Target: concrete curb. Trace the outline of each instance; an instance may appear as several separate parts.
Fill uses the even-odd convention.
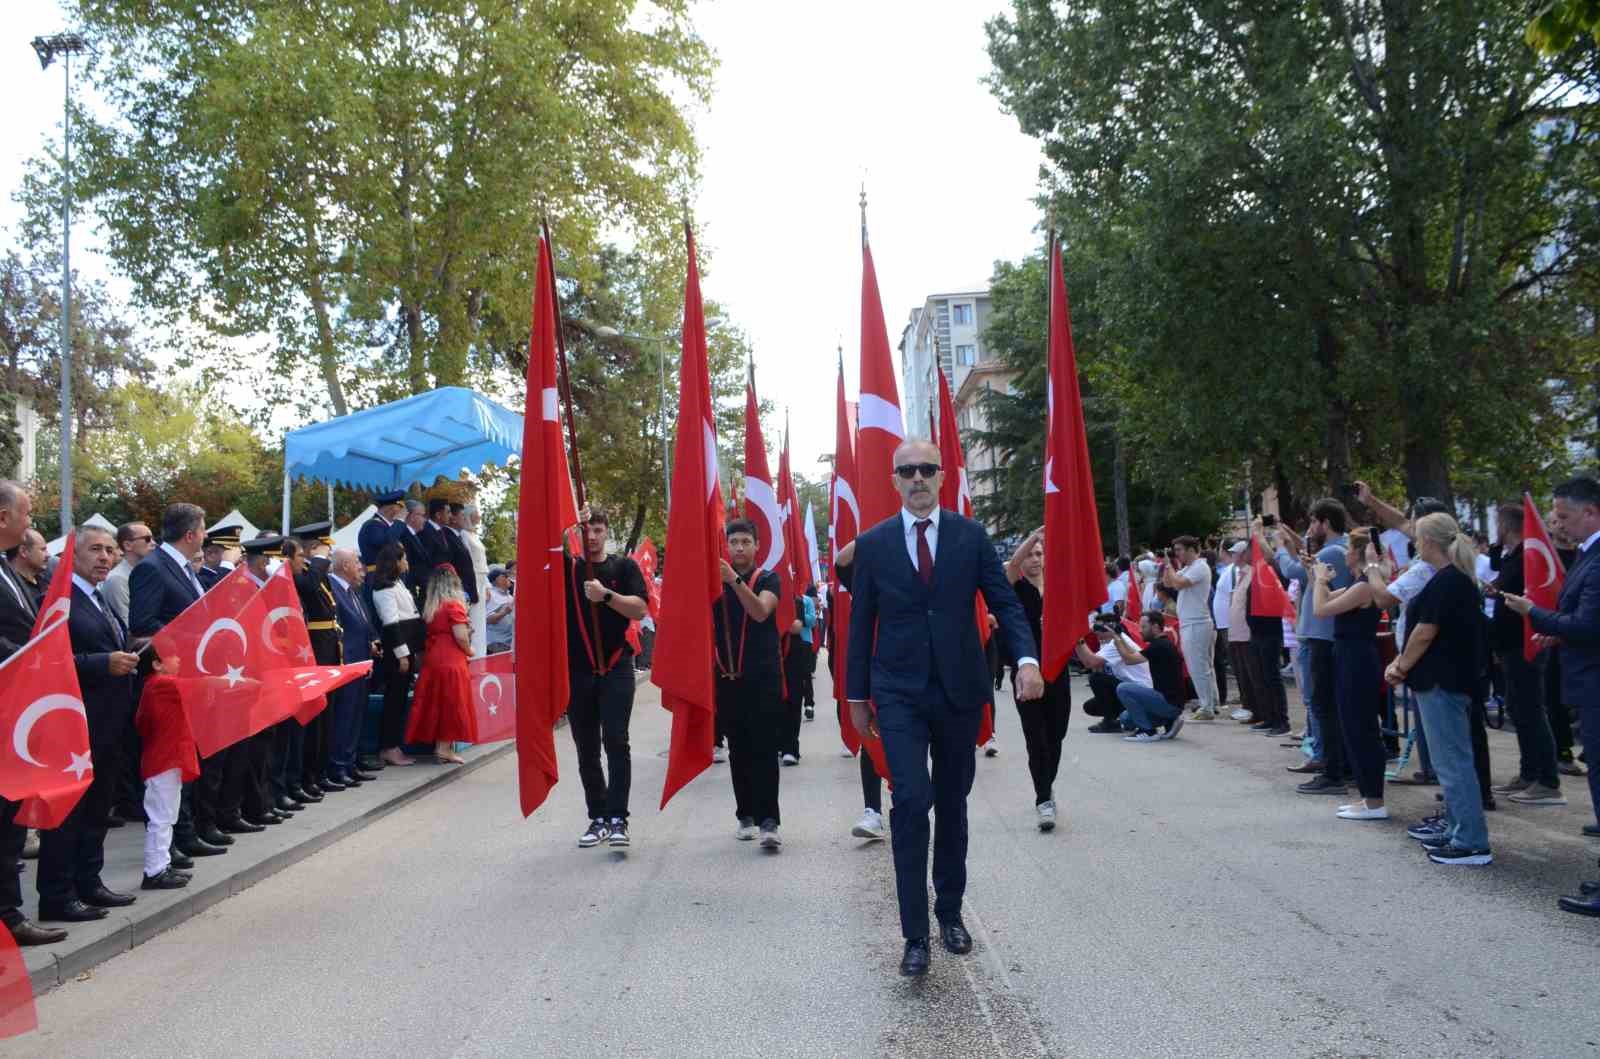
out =
[[[201,886],[199,876],[173,900],[158,907],[136,905],[112,913],[125,920],[111,931],[63,952],[58,945],[36,950],[38,963],[30,960],[28,970],[35,996],[40,996],[124,952],[129,951],[229,898],[367,827],[420,798],[482,768],[514,751],[514,740],[476,752],[462,765],[438,774],[353,817],[310,835],[293,845]],[[648,672],[636,672],[636,687],[648,681]],[[565,715],[557,723],[558,730],[567,724]]]

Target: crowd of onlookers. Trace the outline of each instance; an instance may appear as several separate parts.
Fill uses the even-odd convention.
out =
[[[1297,776],[1299,794],[1335,798],[1339,820],[1389,820],[1386,784],[1439,786],[1439,810],[1407,828],[1435,864],[1488,865],[1494,860],[1485,815],[1502,798],[1523,808],[1567,805],[1561,778],[1587,775],[1597,805],[1596,777],[1574,753],[1573,722],[1579,721],[1585,748],[1600,741],[1600,482],[1581,476],[1560,484],[1542,520],[1550,542],[1526,521],[1522,502],[1495,510],[1493,536],[1465,531],[1448,505],[1423,497],[1403,509],[1386,503],[1359,481],[1346,499],[1322,498],[1311,504],[1301,529],[1267,516],[1255,518],[1241,539],[1204,542],[1179,537],[1169,549],[1107,564],[1109,602],[1094,619],[1098,647],[1086,642],[1077,651],[1093,695],[1085,710],[1101,719],[1090,732],[1123,733],[1130,741],[1151,742],[1174,737],[1185,722],[1231,720],[1301,754],[1287,769]],[[1520,758],[1516,771],[1499,783],[1491,776],[1486,728],[1513,724]],[[1562,908],[1600,916],[1600,884],[1585,883]],[[1554,606],[1535,607],[1526,590],[1551,585],[1563,570],[1565,586]],[[1285,680],[1297,686],[1306,708],[1302,730],[1292,731]],[[1263,602],[1286,592],[1293,608],[1277,612]],[[1238,706],[1225,714],[1230,676]],[[1143,613],[1137,628],[1125,618],[1134,605]],[[1584,826],[1585,835],[1600,836],[1599,822]]]

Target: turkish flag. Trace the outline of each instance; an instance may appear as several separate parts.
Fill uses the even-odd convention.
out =
[[[815,528],[813,505],[808,500],[803,517],[802,534],[806,549],[808,568],[807,583],[815,585],[821,576],[819,548]]]
[[[1103,555],[1065,283],[1059,242],[1051,235],[1048,343],[1047,429],[1044,467],[1045,549],[1041,663],[1044,679],[1053,680],[1061,674],[1078,641],[1089,631],[1089,614],[1108,601]]]
[[[663,707],[673,713],[670,746],[661,806],[711,764],[714,737],[715,691],[712,608],[722,594],[720,563],[725,546],[724,521],[706,346],[704,314],[693,234],[685,225],[688,257],[683,324],[678,423],[671,492],[677,503],[669,511],[666,549],[674,556],[662,593],[661,617],[650,680],[661,689]]]
[[[1277,574],[1262,552],[1258,540],[1252,535],[1250,546],[1252,575],[1249,597],[1249,615],[1256,617],[1280,617],[1295,620],[1295,607]]]
[[[553,730],[570,699],[570,676],[566,655],[567,638],[563,536],[578,520],[560,419],[558,348],[559,313],[552,253],[548,241],[541,237],[533,305],[527,375],[517,534],[518,582],[518,616],[514,630],[513,701],[523,706],[514,710],[520,808],[525,818],[544,803],[559,777]]]
[[[780,456],[777,487],[780,515],[782,521],[785,546],[785,559],[792,585],[792,596],[802,596],[813,581],[808,569],[807,549],[796,490],[792,473],[787,428]]]
[[[325,679],[320,667],[316,666],[300,599],[294,583],[292,567],[285,562],[258,592],[265,612],[261,638],[262,644],[270,659],[269,666],[281,679],[292,681],[299,702],[292,714],[303,727],[327,706]]]
[[[1142,588],[1139,583],[1134,565],[1126,573],[1128,585],[1127,596],[1123,614],[1123,618],[1134,623],[1135,629],[1142,616]]]
[[[71,593],[75,546],[75,531],[70,531],[67,535],[53,576],[39,607],[30,637],[38,637],[46,626],[57,620],[67,620],[70,611]]]
[[[14,1037],[35,1030],[38,1024],[33,991],[23,956],[9,930],[0,930],[0,1038]]]
[[[475,735],[470,741],[475,744],[498,742],[514,738],[518,729],[514,676],[514,656],[510,651],[471,658],[468,663],[472,692]]]
[[[659,620],[660,608],[660,592],[655,578],[658,561],[655,547],[650,537],[645,537],[638,548],[632,553],[632,557],[640,569],[647,591],[646,601],[648,613],[652,620]]]
[[[1537,606],[1549,610],[1555,610],[1565,582],[1566,571],[1554,548],[1540,514],[1530,495],[1524,493],[1523,569],[1525,596]],[[1534,634],[1529,617],[1523,616],[1524,640],[1523,653],[1526,661],[1531,662],[1542,648],[1533,640]]]
[[[937,433],[944,476],[939,505],[968,518],[975,516],[953,402],[944,372],[936,366],[939,401],[939,427]],[[975,598],[975,617],[981,643],[986,647],[990,638],[989,611],[980,593]],[[994,728],[993,700],[984,703],[984,715],[978,732],[977,745],[981,746],[992,737]]]
[[[48,829],[59,826],[91,783],[93,770],[87,724],[67,622],[55,621],[44,633],[30,640],[0,666],[0,798],[23,803],[15,819],[19,825]]]
[[[161,659],[163,672],[175,678],[200,756],[212,755],[292,715],[302,705],[297,690],[285,680],[280,660],[269,644],[273,624],[263,595],[242,564],[152,637],[151,647]]]
[[[758,536],[756,563],[763,570],[777,573],[780,585],[777,620],[781,644],[786,646],[789,626],[794,619],[794,578],[789,563],[782,502],[768,464],[752,373],[747,388],[744,458],[744,517],[756,525]],[[785,648],[780,646],[780,659]]]
[[[906,436],[875,270],[869,245],[864,238],[861,310],[859,423],[855,453],[859,480],[855,482],[860,503],[859,529],[863,531],[897,514],[903,503],[893,484],[893,453]]]
[[[852,431],[845,399],[842,361],[837,379],[836,446],[830,501],[830,537],[832,553],[835,557],[856,539],[860,522],[860,510],[854,490],[856,479]],[[841,738],[846,748],[854,754],[861,750],[861,738],[854,728],[845,704],[846,666],[851,606],[850,593],[839,580],[836,567],[830,562],[829,574],[832,603],[830,613],[834,634],[834,647],[830,661],[835,699],[840,703]]]

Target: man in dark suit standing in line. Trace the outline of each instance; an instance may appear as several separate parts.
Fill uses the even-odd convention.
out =
[[[163,516],[160,545],[145,556],[129,575],[129,647],[139,648],[204,594],[203,589],[189,561],[201,550],[204,539],[205,512],[198,506],[186,503],[170,504]],[[233,840],[215,829],[213,795],[219,790],[222,777],[222,762],[202,761],[202,778],[183,786],[178,819],[173,832],[173,847],[187,857],[212,856],[226,853]]]
[[[333,554],[328,581],[331,586],[341,633],[344,664],[351,664],[371,660],[379,651],[378,632],[362,590],[365,570],[356,553],[347,549],[337,549]],[[335,690],[331,695],[328,711],[332,717],[331,750],[327,767],[327,777],[346,786],[358,785],[377,776],[358,768],[357,757],[363,721],[366,715],[369,678],[363,677]]]
[[[406,509],[404,490],[393,490],[378,494],[372,499],[378,511],[361,527],[358,536],[358,548],[361,562],[368,576],[374,572],[379,553],[386,544],[400,539],[407,531],[401,516]],[[370,603],[370,594],[366,601]]]
[[[405,503],[405,513],[402,524],[404,528],[397,536],[405,552],[408,565],[405,582],[418,606],[419,614],[423,602],[422,591],[429,568],[429,554],[427,546],[421,534],[428,526],[425,508],[421,501],[407,499]]]
[[[67,930],[36,925],[23,915],[19,864],[27,829],[14,823],[20,803],[0,799],[0,918],[19,946],[52,944],[67,938]],[[6,660],[28,642],[37,613],[37,608],[25,584],[4,560],[0,560],[0,661]],[[22,542],[31,520],[31,496],[14,481],[0,479],[0,552],[15,547]]]
[[[461,532],[465,527],[465,505],[451,501],[448,514],[443,524],[443,534],[448,546],[448,561],[454,565],[463,583],[463,588],[470,608],[478,603],[476,567]]]
[[[974,598],[981,592],[1017,664],[1017,697],[1038,700],[1044,691],[1035,644],[1024,613],[984,529],[974,521],[937,506],[942,476],[939,449],[928,441],[909,439],[896,448],[893,481],[904,502],[901,512],[856,538],[847,669],[847,699],[856,730],[881,736],[894,788],[891,830],[904,949],[900,973],[917,977],[927,972],[930,959],[927,899],[929,808],[936,810],[932,875],[942,944],[953,955],[970,952],[972,941],[960,917],[966,879],[967,823],[966,799],[975,776],[975,741],[991,685],[974,618]]]
[[[343,645],[337,607],[329,577],[331,565],[331,520],[296,527],[292,532],[310,556],[306,564],[295,576],[296,589],[299,596],[315,661],[319,665],[335,666],[343,663]],[[301,760],[301,788],[312,795],[342,791],[353,785],[331,779],[328,769],[333,743],[333,722],[331,703],[304,726]]]
[[[1600,748],[1600,481],[1590,477],[1578,477],[1556,486],[1553,517],[1560,530],[1579,545],[1579,555],[1569,569],[1555,611],[1535,606],[1524,596],[1502,594],[1503,604],[1528,617],[1533,632],[1550,644],[1559,641],[1561,653],[1560,679],[1564,701],[1578,709],[1582,741],[1586,749]],[[1587,881],[1580,884],[1580,897],[1562,896],[1558,903],[1562,910],[1600,918],[1600,882]],[[1593,803],[1600,813],[1600,768],[1591,760],[1588,777]]]
[[[427,519],[418,532],[418,536],[423,560],[422,571],[417,578],[419,598],[425,598],[428,583],[431,578],[434,567],[442,563],[453,562],[453,554],[445,524],[450,520],[450,503],[446,498],[436,497],[429,500],[427,506]],[[458,575],[465,575],[458,566]]]
[[[126,638],[123,627],[99,593],[99,586],[121,557],[112,533],[97,526],[81,526],[76,530],[74,554],[62,556],[62,561],[73,563],[69,631],[88,728],[93,770],[91,785],[59,827],[42,831],[37,883],[41,920],[81,922],[106,918],[109,909],[134,904],[135,895],[112,892],[101,880],[108,815],[126,733],[131,728],[135,702],[133,690],[139,655],[125,650]]]

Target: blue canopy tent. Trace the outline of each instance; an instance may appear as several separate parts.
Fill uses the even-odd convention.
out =
[[[331,519],[333,483],[374,490],[408,488],[414,481],[428,485],[441,476],[455,478],[463,468],[476,472],[489,463],[502,464],[521,451],[524,417],[481,395],[461,387],[446,387],[292,431],[286,435],[283,498],[283,533],[289,530],[291,485],[295,477],[314,479],[328,484]]]

